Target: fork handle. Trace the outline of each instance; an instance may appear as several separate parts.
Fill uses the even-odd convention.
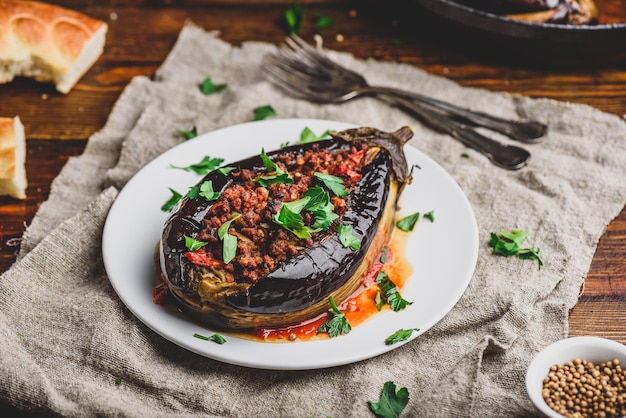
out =
[[[496,132],[498,132],[518,141],[529,143],[536,143],[541,142],[547,131],[546,125],[536,121],[518,121],[502,118],[477,111],[473,111],[447,102],[417,93],[410,92],[388,87],[376,86],[368,86],[359,89],[362,94],[394,96],[426,105],[435,110],[446,113],[464,122],[470,123],[476,126],[484,127]]]
[[[384,95],[380,97],[390,103],[398,105],[411,112],[420,119],[435,129],[445,132],[449,134],[467,146],[477,150],[488,158],[495,164],[500,167],[510,170],[517,170],[527,165],[530,158],[530,153],[525,149],[515,146],[511,146],[500,143],[477,132],[469,126],[455,120],[447,118],[443,115],[433,110],[397,96]]]

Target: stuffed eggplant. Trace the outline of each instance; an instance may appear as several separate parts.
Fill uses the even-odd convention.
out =
[[[411,180],[402,146],[413,136],[410,128],[404,127],[393,133],[385,133],[373,128],[357,128],[331,134],[332,139],[287,147],[229,164],[207,174],[179,203],[165,223],[160,244],[160,262],[163,277],[176,303],[182,311],[204,323],[225,330],[246,330],[281,327],[303,322],[329,310],[329,296],[340,304],[361,285],[362,278],[388,241],[393,225],[398,197],[404,185]]]

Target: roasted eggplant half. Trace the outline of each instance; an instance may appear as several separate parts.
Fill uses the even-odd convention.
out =
[[[362,283],[362,279],[389,240],[395,216],[398,197],[404,185],[411,181],[402,146],[412,137],[412,130],[405,126],[392,134],[372,128],[357,128],[331,134],[331,139],[290,146],[229,164],[209,173],[188,192],[165,222],[160,245],[160,261],[162,273],[176,304],[187,314],[208,325],[226,330],[247,330],[288,326],[316,317],[329,309],[329,297],[339,304],[355,292]]]

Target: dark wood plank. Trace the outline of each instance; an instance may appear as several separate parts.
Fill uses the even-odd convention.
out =
[[[570,314],[570,336],[586,336],[591,335],[611,339],[622,343],[626,343],[626,309],[626,300],[622,297],[621,300],[613,300],[606,298],[595,300],[581,300],[572,310]]]
[[[610,223],[604,235],[600,240],[589,271],[581,300],[590,301],[607,297],[619,300],[626,301],[626,207],[614,221]]]
[[[52,180],[56,177],[69,158],[81,154],[84,148],[85,141],[65,141],[61,142],[53,141],[27,140],[27,154],[26,167],[28,180],[27,199],[22,201],[5,196],[0,196],[0,252],[0,273],[6,271],[13,263],[19,247],[21,237],[27,224],[31,221],[41,203],[46,200],[49,194]]]

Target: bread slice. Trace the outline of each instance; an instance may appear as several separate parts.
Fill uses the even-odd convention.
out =
[[[24,128],[18,116],[14,118],[0,117],[0,195],[9,195],[18,199],[25,199],[27,183],[25,165],[26,150]]]
[[[59,92],[66,94],[95,62],[102,53],[108,27],[106,23],[78,12],[42,2],[10,0],[0,0],[0,84],[12,81],[15,76],[31,77],[42,82],[52,81]]]

